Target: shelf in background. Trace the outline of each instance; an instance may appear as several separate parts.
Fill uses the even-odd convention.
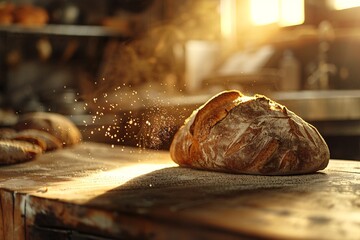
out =
[[[103,26],[85,25],[73,25],[51,24],[41,26],[26,26],[16,25],[4,26],[0,26],[0,32],[10,33],[17,34],[38,34],[53,35],[74,36],[78,36],[111,37],[129,37],[128,35],[114,29],[108,28]]]

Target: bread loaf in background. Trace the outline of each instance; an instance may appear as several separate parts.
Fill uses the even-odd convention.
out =
[[[38,145],[46,152],[61,149],[63,146],[62,142],[54,136],[47,132],[42,131],[35,129],[26,129],[14,134],[11,138],[12,140],[16,140],[30,142]]]
[[[76,144],[80,142],[82,137],[80,132],[76,125],[64,116],[56,113],[34,112],[20,115],[17,124],[12,128],[0,128],[0,165],[20,163],[36,159],[37,156],[44,152],[52,151]]]
[[[237,91],[226,91],[215,96],[193,113],[175,135],[170,148],[170,153],[173,160],[181,166],[202,169],[235,173],[269,175],[285,175],[311,173],[326,168],[330,157],[328,146],[315,127],[306,122],[288,109],[264,96],[259,95],[251,96],[245,96]]]
[[[23,141],[11,140],[0,140],[0,165],[6,165],[20,163],[32,160],[42,153],[42,148],[39,146],[35,144]]]
[[[32,113],[28,113],[20,116],[15,128],[18,132],[27,129],[34,129],[46,132],[55,137],[65,146],[70,146],[76,144],[80,142],[82,138],[82,136],[77,126],[66,117],[60,114],[55,113],[41,112],[36,112]]]

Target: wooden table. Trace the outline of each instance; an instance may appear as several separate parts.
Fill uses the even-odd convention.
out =
[[[42,155],[39,159],[31,162],[0,168],[0,239],[186,239],[246,239],[250,238],[303,239],[360,239],[360,161],[331,160],[327,170],[314,174],[295,176],[262,176],[240,175],[201,171],[177,167],[171,160],[168,152],[152,151],[91,143],[84,143],[74,147]]]

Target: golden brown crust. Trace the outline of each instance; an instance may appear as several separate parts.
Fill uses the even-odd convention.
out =
[[[308,173],[323,169],[327,166],[330,155],[329,150],[324,140],[314,127],[283,106],[261,95],[256,95],[252,97],[247,97],[236,91],[222,93],[213,98],[193,113],[176,134],[170,148],[170,153],[173,160],[182,166],[204,169],[249,174],[282,175]]]

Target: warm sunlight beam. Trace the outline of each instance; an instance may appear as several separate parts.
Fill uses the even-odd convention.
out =
[[[221,0],[220,4],[221,26],[221,33],[222,35],[225,39],[233,37],[236,26],[236,0]]]
[[[110,170],[96,172],[87,176],[70,179],[66,181],[46,186],[46,190],[39,191],[39,194],[42,195],[46,194],[47,196],[56,197],[60,197],[60,195],[63,200],[67,198],[72,199],[74,195],[79,195],[80,191],[84,199],[84,201],[88,201],[87,193],[90,196],[98,196],[110,190],[120,186],[128,182],[129,181],[141,176],[161,169],[178,166],[175,162],[170,162],[168,163],[153,163],[155,164],[148,163],[130,164],[127,166]],[[149,182],[147,187],[151,188],[153,183],[154,182]],[[91,191],[86,191],[90,185],[91,187]],[[76,201],[81,202],[81,198]],[[64,194],[64,190],[66,190],[66,194]]]

